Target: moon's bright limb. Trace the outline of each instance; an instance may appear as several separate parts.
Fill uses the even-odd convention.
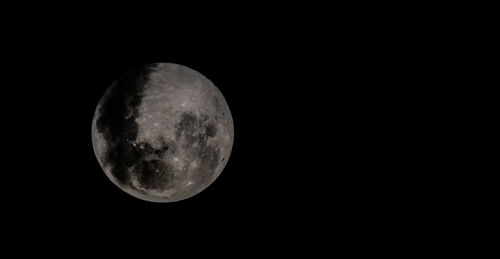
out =
[[[92,141],[95,154],[102,169],[112,182],[129,194],[141,199],[154,202],[171,202],[188,198],[200,192],[213,182],[223,170],[228,160],[232,148],[234,133],[232,117],[225,99],[212,82],[199,73],[185,66],[169,63],[153,63],[128,73],[115,81],[105,93],[97,106],[92,123]]]

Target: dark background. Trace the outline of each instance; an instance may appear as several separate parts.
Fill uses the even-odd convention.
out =
[[[123,4],[31,6],[29,11],[5,24],[16,40],[8,50],[21,62],[14,77],[30,89],[12,87],[22,98],[18,115],[11,117],[12,129],[31,145],[17,145],[16,154],[34,154],[34,160],[17,157],[16,165],[22,176],[29,184],[14,195],[23,201],[16,203],[16,222],[15,240],[27,245],[20,249],[92,256],[231,256],[278,256],[283,255],[387,258],[429,254],[434,248],[443,246],[441,236],[464,231],[445,227],[451,220],[436,212],[451,203],[426,204],[423,198],[441,183],[435,172],[445,170],[445,165],[434,163],[450,158],[439,151],[455,142],[446,140],[453,133],[439,127],[454,116],[434,86],[440,82],[434,75],[444,72],[440,69],[441,56],[429,57],[429,51],[446,47],[439,39],[448,32],[436,24],[428,26],[431,13],[414,13],[414,9],[402,7],[396,12],[386,6],[361,6],[319,5],[312,2],[276,4],[232,1],[206,1],[202,3],[170,1],[161,5]],[[120,75],[146,63],[173,62],[195,69],[212,80],[224,95],[232,113],[235,130],[233,151],[225,169],[216,181],[199,195],[176,203],[159,204],[142,201],[120,191],[103,173],[93,153],[90,130],[94,110],[104,91]],[[457,246],[459,253],[469,254],[468,246]],[[430,228],[429,222],[444,224]]]

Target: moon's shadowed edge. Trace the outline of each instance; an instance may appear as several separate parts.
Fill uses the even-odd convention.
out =
[[[131,182],[130,167],[137,174],[139,182],[146,188],[160,188],[160,184],[165,181],[169,177],[157,177],[157,172],[168,173],[168,165],[164,164],[161,160],[155,161],[145,161],[145,157],[149,154],[155,154],[159,155],[169,148],[164,146],[158,150],[154,149],[147,143],[137,143],[133,144],[137,138],[138,130],[138,125],[135,120],[138,114],[138,108],[141,104],[143,91],[148,79],[148,75],[155,71],[156,64],[148,64],[139,70],[135,70],[125,74],[114,83],[105,94],[101,101],[96,124],[96,128],[99,133],[103,135],[107,145],[107,149],[104,155],[103,163],[110,167],[110,172],[119,183],[124,186],[130,186]]]

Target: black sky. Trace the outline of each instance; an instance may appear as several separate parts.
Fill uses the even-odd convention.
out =
[[[318,5],[311,2],[273,4],[236,1],[205,1],[201,4],[181,1],[168,1],[160,5],[151,6],[146,4],[52,5],[40,4],[7,25],[16,38],[14,56],[27,62],[15,67],[17,81],[30,80],[29,94],[24,93],[24,88],[14,89],[23,99],[21,114],[11,119],[12,125],[29,125],[11,129],[36,142],[28,151],[37,153],[35,161],[21,159],[21,172],[37,172],[23,175],[37,190],[16,204],[24,222],[30,222],[15,238],[51,253],[75,253],[90,256],[152,255],[164,257],[186,255],[239,257],[249,255],[258,257],[287,255],[385,258],[424,253],[417,247],[436,247],[439,243],[424,231],[431,214],[419,210],[419,197],[427,194],[425,187],[409,192],[419,182],[433,182],[428,161],[440,160],[438,153],[444,142],[425,152],[431,131],[446,136],[446,131],[421,123],[424,117],[437,125],[450,118],[441,111],[431,109],[439,98],[436,91],[426,88],[426,80],[438,71],[436,62],[424,63],[433,42],[420,37],[427,15],[414,15],[409,18],[410,10],[403,8],[396,13],[383,6],[359,6],[351,9],[338,5]],[[90,130],[94,109],[105,90],[119,76],[136,67],[153,62],[171,62],[188,66],[207,76],[222,92],[231,110],[235,128],[233,152],[224,171],[214,183],[199,195],[177,203],[159,204],[144,202],[126,194],[113,185],[101,170],[92,150]],[[19,147],[18,153],[27,152],[26,147]],[[26,78],[25,71],[31,71],[32,77]]]

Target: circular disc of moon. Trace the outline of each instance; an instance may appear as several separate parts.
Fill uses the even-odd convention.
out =
[[[173,202],[192,197],[206,188],[219,176],[226,164],[231,152],[234,135],[233,121],[225,99],[216,86],[203,75],[185,66],[169,63],[153,63],[127,73],[115,81],[106,91],[97,106],[92,123],[92,141],[94,152],[101,167],[110,180],[126,193],[143,200],[154,202]]]

